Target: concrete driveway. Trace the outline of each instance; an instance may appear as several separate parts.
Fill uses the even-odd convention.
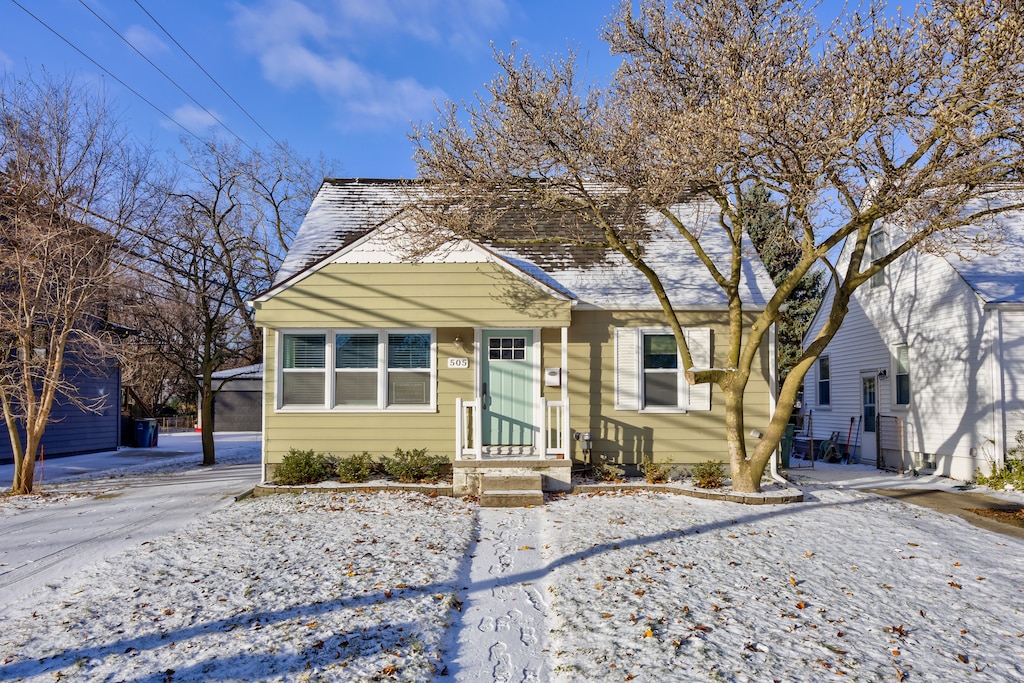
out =
[[[42,484],[39,496],[0,499],[0,605],[30,612],[42,592],[52,589],[82,568],[123,551],[136,548],[157,537],[184,527],[190,522],[234,501],[260,481],[259,435],[230,435],[218,441],[218,452],[223,452],[225,464],[199,468],[201,449],[195,450],[198,439],[162,439],[169,445],[148,454],[113,453],[63,458],[47,463],[47,474],[64,469],[65,483]],[[151,473],[131,473],[131,467],[159,470]],[[141,457],[143,462],[130,462]]]

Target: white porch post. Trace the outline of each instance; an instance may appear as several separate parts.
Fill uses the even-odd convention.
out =
[[[455,455],[456,460],[463,460],[463,450],[465,433],[464,416],[464,407],[462,397],[456,397],[456,426],[455,430],[456,434]]]
[[[561,441],[565,458],[570,460],[570,453],[571,449],[570,442],[571,435],[570,431],[571,427],[568,381],[569,377],[568,364],[568,327],[561,327],[561,380],[562,424],[558,426],[561,431]]]

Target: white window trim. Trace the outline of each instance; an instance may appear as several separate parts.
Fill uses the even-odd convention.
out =
[[[816,408],[823,410],[831,410],[832,406],[833,393],[832,380],[831,375],[834,374],[831,362],[831,358],[829,354],[821,354],[815,363],[814,403]],[[829,386],[829,403],[820,403],[821,394],[820,389],[820,383],[822,382],[821,373],[821,359],[827,360],[829,364],[829,376],[828,380]]]
[[[688,389],[689,385],[685,378],[685,371],[681,354],[677,346],[677,368],[673,371],[677,379],[677,406],[647,406],[645,392],[645,377],[651,370],[644,368],[644,340],[645,336],[662,335],[674,336],[671,327],[642,327],[637,329],[637,368],[639,413],[686,413],[689,395]],[[670,374],[671,370],[653,370],[653,374]]]
[[[295,328],[277,330],[276,335],[275,412],[284,413],[429,413],[437,411],[437,344],[436,329],[415,328]],[[337,375],[335,364],[335,336],[345,334],[376,334],[378,338],[377,406],[334,406]],[[388,334],[430,334],[430,387],[429,404],[405,404],[387,405],[389,370],[387,366],[387,338]],[[323,404],[319,406],[307,405],[283,406],[284,335],[316,334],[325,336],[325,392]],[[423,372],[418,368],[407,372]]]
[[[888,252],[888,236],[881,230],[875,230],[870,233],[868,239],[868,251],[869,261],[872,266],[873,264]],[[888,282],[887,271],[882,269],[870,277],[868,283],[868,289],[871,290],[884,288]],[[875,253],[879,251],[882,253]]]
[[[637,327],[615,328],[613,336],[614,344],[613,358],[615,386],[614,391],[614,409],[627,412],[683,414],[694,412],[705,412],[712,409],[711,384],[691,385],[684,379],[687,369],[683,365],[681,353],[677,348],[678,360],[678,375],[679,405],[671,407],[667,406],[645,407],[643,393],[643,335],[648,334],[672,334],[671,328],[664,326],[651,327]],[[711,351],[712,336],[710,328],[688,328],[684,330],[695,366],[702,369],[712,365]]]
[[[890,372],[891,382],[891,408],[895,411],[909,411],[912,401],[912,393],[913,383],[910,381],[910,386],[911,394],[908,398],[908,403],[898,403],[899,348],[907,348],[908,381],[909,381],[911,366],[909,355],[910,346],[904,342],[895,345],[892,357],[892,364]]]

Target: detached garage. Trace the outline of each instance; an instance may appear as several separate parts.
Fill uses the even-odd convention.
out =
[[[262,363],[213,373],[214,404],[213,408],[214,432],[255,431],[262,431],[262,408],[261,397],[264,367]]]

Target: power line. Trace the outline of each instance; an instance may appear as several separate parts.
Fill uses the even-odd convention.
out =
[[[78,0],[80,4],[126,44],[167,80],[201,109],[208,114],[229,133],[237,139],[252,152],[256,153],[255,149],[212,112],[208,109],[142,52],[129,40],[112,26],[104,19],[83,0]]]
[[[10,0],[14,4],[87,60],[152,108],[194,138],[214,151],[212,145],[198,136],[173,117],[165,112],[152,102],[86,53],[59,32],[29,10],[17,0]]]
[[[276,138],[253,117],[246,108],[235,99],[173,36],[142,4],[139,0],[134,0],[135,3],[150,19],[192,62],[201,71],[220,89],[222,93],[244,113],[249,119],[255,125],[272,141],[280,148],[285,147]]]

